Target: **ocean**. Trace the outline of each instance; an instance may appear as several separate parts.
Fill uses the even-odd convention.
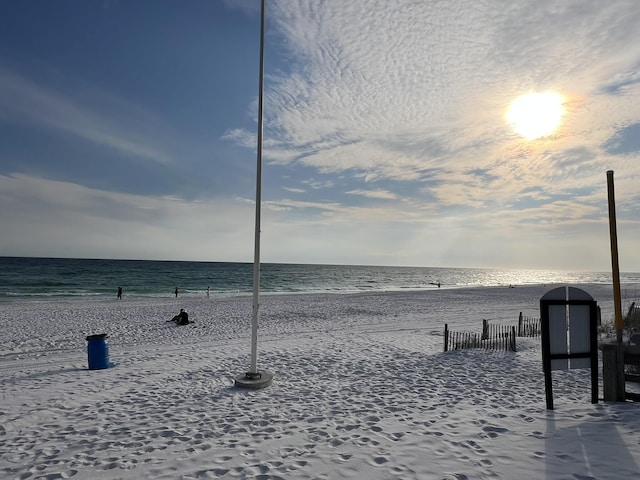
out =
[[[0,301],[49,300],[76,298],[86,300],[116,297],[118,287],[122,287],[124,297],[172,297],[177,287],[181,297],[205,297],[209,288],[211,297],[251,294],[253,287],[253,263],[167,261],[0,257]],[[542,270],[527,270],[337,265],[282,264],[264,263],[261,267],[260,288],[261,294],[339,293],[375,292],[482,286],[513,286],[529,284],[612,284],[610,272],[577,272]],[[621,284],[640,285],[640,273],[621,273]]]

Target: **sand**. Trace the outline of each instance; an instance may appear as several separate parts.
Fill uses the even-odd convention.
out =
[[[590,403],[589,370],[553,372],[555,411],[546,410],[540,340],[518,338],[518,352],[473,350],[442,352],[442,327],[479,331],[483,317],[496,323],[515,324],[519,313],[538,316],[539,298],[552,287],[482,288],[358,295],[262,295],[258,366],[274,374],[273,385],[261,391],[234,388],[232,379],[250,367],[251,297],[196,299],[139,299],[1,303],[0,317],[4,330],[0,343],[0,479],[45,479],[347,479],[627,479],[640,477],[640,403]],[[111,369],[88,370],[86,335],[108,332]],[[610,286],[581,286],[599,300],[605,320],[612,317]],[[184,307],[195,324],[181,327],[166,321]]]

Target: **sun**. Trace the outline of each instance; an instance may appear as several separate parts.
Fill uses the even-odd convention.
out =
[[[559,94],[555,92],[537,92],[523,95],[512,102],[506,114],[506,118],[508,122],[517,133],[528,140],[532,140],[547,136],[553,133],[559,125],[564,112],[564,98]]]

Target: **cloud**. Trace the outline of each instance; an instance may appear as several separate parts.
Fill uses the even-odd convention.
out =
[[[498,4],[483,2],[391,2],[370,0],[354,3],[335,1],[308,2],[287,0],[269,3],[268,20],[290,51],[289,61],[279,72],[269,68],[265,108],[265,129],[269,144],[264,156],[273,164],[309,167],[324,175],[343,174],[352,178],[352,189],[360,182],[398,181],[423,183],[425,195],[434,194],[442,204],[486,206],[499,196],[517,195],[533,187],[557,189],[554,157],[566,158],[579,146],[590,160],[574,163],[575,175],[563,175],[563,187],[602,181],[602,169],[590,168],[603,162],[602,143],[616,131],[617,125],[640,118],[640,105],[610,94],[624,86],[624,97],[640,89],[636,81],[640,54],[627,46],[640,41],[640,9],[631,1],[565,3],[549,2]],[[529,145],[510,131],[503,116],[510,102],[521,93],[557,89],[567,98],[568,115],[556,136]],[[480,167],[495,181],[484,183],[466,173]],[[463,189],[463,195],[456,198],[451,191]]]
[[[161,139],[171,138],[166,133],[169,129],[167,125],[157,117],[114,96],[92,88],[90,92],[85,89],[74,95],[66,94],[40,85],[36,82],[17,73],[0,68],[0,119],[41,129],[62,132],[88,142],[111,149],[121,154],[166,165],[174,162],[168,151],[169,144]]]
[[[204,260],[247,260],[251,258],[253,237],[253,209],[251,204],[234,199],[204,199],[190,201],[174,196],[147,196],[117,193],[89,188],[76,184],[23,175],[0,176],[0,200],[4,206],[0,214],[0,224],[11,227],[1,229],[0,240],[5,255],[119,258]],[[216,212],[215,222],[210,221],[212,212]]]
[[[640,83],[640,64],[633,65],[630,70],[617,73],[612,78],[609,83],[605,84],[601,87],[601,92],[616,95],[623,95],[633,87]]]
[[[283,187],[284,190],[293,193],[305,193],[306,190],[305,189],[297,188]]]
[[[238,145],[248,148],[255,148],[257,142],[255,133],[250,133],[243,129],[231,129],[225,132],[225,133],[222,137],[222,139],[234,142]]]
[[[640,123],[626,126],[617,131],[614,136],[604,143],[604,149],[609,153],[616,155],[621,155],[640,152]]]
[[[523,221],[522,213],[509,209],[479,210],[472,216],[451,211],[447,216],[439,215],[432,205],[390,202],[384,206],[352,206],[339,203],[281,200],[264,202],[262,221],[262,262],[355,263],[405,265],[508,267],[514,264],[558,269],[581,265],[583,270],[597,270],[608,263],[608,231],[605,219],[581,221],[594,215],[593,207],[561,202],[545,207],[549,212],[524,211],[524,217],[530,216],[530,222]],[[253,253],[254,201],[240,197],[225,199],[203,198],[193,202],[176,196],[156,197],[121,194],[23,175],[0,176],[0,224],[11,227],[0,230],[0,242],[6,255],[233,261],[251,261]],[[621,242],[620,255],[626,262],[639,261],[634,243]],[[629,239],[640,233],[640,222],[623,222],[619,225]],[[547,244],[551,238],[554,244],[551,250]]]
[[[381,199],[396,199],[397,195],[391,192],[384,190],[353,190],[345,193],[353,195],[358,195],[363,196],[368,198]]]
[[[615,170],[621,257],[640,266],[640,255],[624,241],[638,236],[640,153],[632,137],[640,123],[640,50],[631,47],[640,43],[640,10],[634,0],[509,2],[437,2],[370,0],[271,0],[267,2],[267,38],[263,194],[263,249],[265,261],[467,266],[583,266],[587,270],[609,268],[605,171]],[[72,144],[90,144],[101,154],[100,160],[124,156],[129,161],[157,167],[126,171],[131,185],[158,186],[150,196],[110,193],[103,176],[55,182],[26,173],[0,177],[1,222],[14,228],[0,232],[0,241],[19,253],[29,241],[36,252],[90,252],[89,244],[111,256],[227,260],[252,259],[255,136],[249,116],[224,116],[233,120],[222,137],[194,147],[189,134],[181,133],[164,116],[73,78],[29,79],[5,68],[0,71],[0,120],[12,127],[19,125]],[[509,129],[504,115],[510,103],[522,93],[556,90],[566,98],[563,122],[555,134],[530,143]],[[224,2],[243,10],[255,21],[259,2]],[[18,171],[18,157],[8,160],[5,172]],[[245,100],[253,113],[256,102],[252,92]],[[183,130],[202,128],[198,121]],[[189,237],[189,248],[184,250],[184,234]]]

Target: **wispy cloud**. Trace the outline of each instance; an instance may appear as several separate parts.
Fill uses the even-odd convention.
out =
[[[270,2],[268,18],[289,48],[291,58],[286,71],[269,75],[265,113],[269,144],[264,156],[274,163],[310,167],[323,174],[347,174],[357,183],[390,180],[422,183],[443,204],[490,205],[497,196],[517,196],[533,186],[556,189],[558,173],[563,177],[563,188],[584,183],[601,183],[604,154],[600,145],[615,132],[616,125],[640,118],[640,104],[610,97],[624,87],[626,96],[640,89],[636,82],[640,54],[627,46],[640,41],[640,9],[631,1],[565,3],[549,2],[499,4],[483,2],[389,2],[373,0],[351,3],[330,0],[314,2],[288,1]],[[530,90],[556,89],[566,96],[569,112],[557,137],[530,146],[510,131],[503,116],[510,101]],[[576,162],[574,175],[558,172],[553,157],[565,157],[579,145],[586,153],[593,168]],[[485,184],[466,173],[480,167],[497,180]],[[604,90],[609,92],[606,99],[598,94]]]
[[[353,195],[358,195],[363,196],[368,198],[381,199],[396,199],[397,195],[391,192],[384,190],[353,190],[346,193]]]
[[[284,190],[293,193],[303,193],[307,190],[299,188],[295,188],[283,187]]]
[[[14,255],[69,256],[98,256],[102,258],[219,259],[245,260],[251,257],[252,247],[253,209],[250,204],[234,199],[202,199],[198,201],[189,201],[177,196],[148,196],[118,193],[90,188],[74,183],[58,181],[23,175],[0,176],[0,200],[4,206],[0,213],[0,224],[12,226],[2,230],[2,252],[10,252]],[[211,212],[217,212],[215,223],[210,222]],[[42,238],[42,232],[46,232],[46,238]],[[184,247],[187,238],[188,248]]]
[[[228,130],[222,137],[222,139],[227,140],[234,142],[239,145],[248,148],[256,148],[256,134],[247,131],[243,129],[236,128]]]
[[[0,119],[42,129],[66,133],[82,140],[112,149],[119,153],[145,160],[168,165],[174,161],[168,150],[169,145],[166,141],[168,126],[157,117],[130,103],[94,88],[89,92],[64,93],[42,85],[20,74],[0,68]]]

